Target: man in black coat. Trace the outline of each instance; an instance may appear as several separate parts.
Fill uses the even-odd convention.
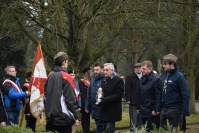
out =
[[[138,111],[142,120],[143,125],[147,124],[146,125],[146,131],[149,132],[153,129],[152,123],[155,123],[155,118],[160,114],[156,113],[160,111],[159,109],[158,111],[158,100],[160,100],[161,83],[161,79],[154,74],[153,70],[153,66],[151,62],[152,61],[143,61],[141,65],[142,71],[143,77],[142,75],[141,82],[139,92],[139,102]]]
[[[101,110],[101,119],[104,123],[105,127],[105,133],[111,133],[115,132],[115,123],[116,121],[120,121],[122,118],[122,98],[124,91],[124,83],[122,79],[115,73],[114,65],[111,63],[105,63],[104,66],[104,72],[105,78],[102,82],[101,85],[103,92],[103,96],[104,96],[102,100],[98,105],[102,107]]]
[[[126,103],[129,104],[129,108],[130,124],[130,132],[131,132],[135,131],[133,129],[134,127],[138,128],[141,127],[141,119],[139,115],[140,114],[137,114],[138,97],[139,90],[140,84],[140,80],[142,75],[141,68],[141,63],[136,63],[134,66],[134,72],[130,75],[126,77],[125,84],[125,93]]]

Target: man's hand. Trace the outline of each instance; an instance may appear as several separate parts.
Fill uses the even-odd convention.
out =
[[[158,114],[154,111],[152,111],[152,115],[155,116]]]
[[[31,92],[30,91],[26,91],[27,96],[30,96],[31,94]]]
[[[127,104],[130,104],[130,101],[126,101]]]
[[[78,119],[76,120],[74,125],[77,126],[79,125],[79,120]]]
[[[6,122],[1,122],[0,125],[2,126],[6,126]]]
[[[28,103],[29,102],[29,98],[25,98],[25,103]]]
[[[157,112],[157,115],[160,115],[160,112]]]
[[[85,112],[88,113],[89,113],[89,110],[85,109]]]
[[[139,110],[137,110],[137,114],[139,114]]]

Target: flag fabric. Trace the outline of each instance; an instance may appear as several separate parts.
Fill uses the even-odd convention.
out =
[[[39,42],[37,49],[36,55],[35,57],[35,61],[32,74],[30,79],[30,83],[29,90],[31,91],[30,104],[30,111],[35,118],[40,119],[41,122],[44,121],[44,105],[43,101],[44,93],[44,84],[47,77],[44,61],[42,52],[40,43]]]

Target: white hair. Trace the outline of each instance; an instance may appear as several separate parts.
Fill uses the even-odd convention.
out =
[[[115,71],[114,65],[111,63],[105,63],[104,66],[110,66],[108,67],[114,71]]]

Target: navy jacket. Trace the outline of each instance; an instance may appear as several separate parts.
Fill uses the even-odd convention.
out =
[[[88,87],[87,99],[85,107],[85,109],[89,110],[91,114],[93,119],[100,119],[101,107],[96,105],[95,102],[96,104],[96,98],[98,89],[101,87],[101,83],[104,78],[104,74],[102,74],[99,76],[91,79],[91,80],[89,88]]]
[[[162,90],[162,99],[160,103],[158,104],[160,105],[159,108],[166,109],[179,109],[183,111],[183,115],[187,116],[190,115],[189,110],[189,101],[190,95],[188,85],[186,80],[183,74],[176,69],[172,69],[171,71],[170,69],[170,73],[167,77],[166,71],[163,75],[162,78],[162,88],[164,88],[164,83],[166,79],[167,79],[166,89]]]
[[[140,116],[143,118],[151,118],[153,117],[151,113],[153,112],[151,111],[160,112],[160,110],[158,110],[158,102],[160,98],[161,92],[161,79],[153,73],[153,71],[151,71],[151,73],[147,76],[142,76],[141,81],[139,92],[139,104],[138,108],[140,112]]]

